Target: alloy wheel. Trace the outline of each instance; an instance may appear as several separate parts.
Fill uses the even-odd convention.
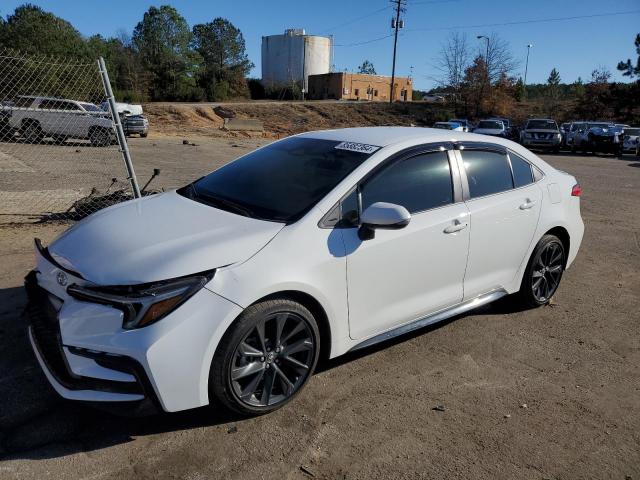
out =
[[[241,402],[254,407],[266,407],[275,405],[288,399],[303,385],[311,369],[315,358],[316,342],[311,328],[305,319],[293,312],[279,312],[266,317],[248,332],[239,343],[232,358],[229,374],[230,382],[235,395]]]
[[[547,244],[540,252],[534,264],[532,275],[532,292],[537,301],[542,303],[548,301],[556,291],[559,285],[562,276],[564,263],[564,251],[562,245],[558,242],[553,241]]]

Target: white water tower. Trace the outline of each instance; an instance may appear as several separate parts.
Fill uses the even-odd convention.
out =
[[[283,35],[274,35],[262,37],[262,83],[267,88],[289,87],[295,83],[307,91],[309,75],[330,73],[331,60],[331,47],[332,39],[328,37],[306,35],[304,29],[287,29]]]

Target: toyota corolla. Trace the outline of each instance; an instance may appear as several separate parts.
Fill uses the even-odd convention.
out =
[[[581,188],[573,176],[557,170],[520,145],[505,139],[437,129],[381,127],[310,132],[277,141],[246,155],[180,189],[111,206],[79,222],[46,247],[36,240],[36,267],[25,279],[28,296],[29,336],[38,361],[56,392],[68,399],[145,409],[150,406],[171,412],[217,403],[245,414],[261,414],[281,407],[299,392],[312,375],[319,358],[333,358],[462,313],[510,294],[524,306],[534,308],[549,302],[579,250],[584,228],[580,213]]]

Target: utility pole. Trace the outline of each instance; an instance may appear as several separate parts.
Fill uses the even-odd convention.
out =
[[[528,43],[527,47],[527,51],[526,62],[524,78],[524,85],[525,99],[526,97],[526,90],[527,80],[528,66],[530,50],[533,45]]]
[[[392,69],[392,73],[390,89],[390,103],[393,103],[394,99],[394,86],[395,78],[396,56],[397,47],[398,31],[401,27],[400,20],[401,7],[403,0],[391,0],[391,2],[396,4],[396,13],[395,20],[392,21],[392,26],[395,30],[394,39],[393,58]]]

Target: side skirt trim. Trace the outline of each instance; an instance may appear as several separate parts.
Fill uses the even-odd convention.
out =
[[[475,298],[424,317],[372,337],[352,347],[349,351],[355,351],[383,342],[410,332],[442,321],[469,311],[492,302],[507,295],[506,290],[500,289],[483,294]]]

